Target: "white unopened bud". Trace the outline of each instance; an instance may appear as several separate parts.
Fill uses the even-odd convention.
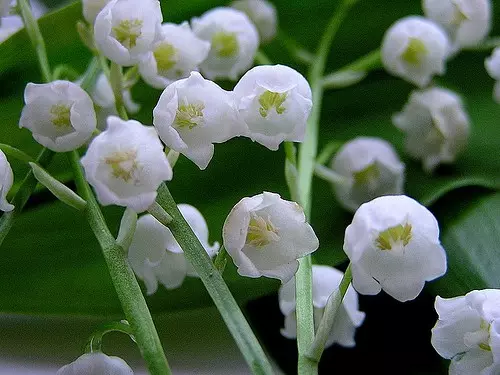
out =
[[[231,8],[221,7],[210,10],[205,13],[199,18],[193,18],[191,22],[193,31],[199,38],[211,42],[211,49],[207,58],[200,66],[201,73],[209,79],[224,78],[235,80],[252,65],[259,45],[259,38],[257,30],[253,24],[244,13]]]
[[[131,208],[137,212],[145,211],[154,201],[157,194],[156,190],[162,182],[172,178],[172,170],[169,164],[158,136],[154,127],[145,126],[135,120],[125,121],[111,115],[108,119],[108,128],[103,132],[93,139],[85,155],[81,160],[87,180],[94,188],[100,203],[104,205],[114,204]]]
[[[0,149],[0,211],[7,212],[14,210],[14,206],[8,202],[6,198],[8,193],[12,186],[13,182],[13,173],[10,164],[7,159],[4,153]]]
[[[280,143],[285,140],[289,141],[300,142],[304,141],[307,120],[310,114],[312,106],[312,95],[310,86],[304,77],[294,69],[281,65],[268,66],[264,65],[252,68],[243,76],[234,88],[237,109],[247,126],[247,133],[250,138],[272,150],[277,150]]]
[[[442,88],[436,87],[424,90],[412,92],[407,103],[401,112],[393,116],[393,124],[405,133],[405,150],[412,157],[423,162],[424,171],[431,172],[441,163],[452,163],[467,146],[470,125],[468,116],[464,109],[462,102],[459,96],[453,92]]]
[[[422,17],[414,16],[410,16],[400,20],[390,27],[383,38],[381,56],[384,67],[389,73],[413,83],[420,87],[426,86],[436,74],[441,75],[445,73],[445,64],[450,52],[450,42],[445,32],[437,24]]]
[[[500,290],[496,289],[473,290],[464,296],[446,299],[438,296],[435,303],[435,308],[438,315],[438,320],[432,331],[431,343],[437,352],[443,357],[451,360],[449,375],[464,375],[468,374],[491,375],[496,375],[500,369]]]
[[[223,231],[224,246],[238,268],[238,273],[243,276],[254,277],[266,276],[279,279],[283,282],[289,281],[298,269],[298,259],[315,251],[319,247],[319,242],[312,228],[306,221],[303,210],[297,203],[283,200],[278,194],[265,192],[253,197],[244,198],[233,207],[224,224]]]
[[[166,23],[162,25],[162,33],[161,40],[155,45],[154,50],[147,55],[139,64],[139,70],[144,81],[153,87],[163,89],[171,83],[182,78],[188,77],[190,72],[197,70],[199,65],[203,62],[208,55],[210,48],[210,43],[197,37],[192,31],[188,23],[185,22],[180,25]]]
[[[129,250],[128,257],[131,265],[137,276],[145,282],[148,295],[156,292],[159,282],[169,289],[178,288],[183,282],[186,276],[198,277],[197,273],[189,262],[185,259],[185,255],[169,229],[156,220],[153,216],[148,214],[140,218],[137,223],[137,227]],[[213,257],[220,247],[217,242],[210,246],[208,239],[208,228],[205,220],[202,215],[195,207],[185,204],[179,204],[178,208],[210,257]]]
[[[184,155],[191,160],[201,169],[205,169],[212,158],[214,151],[213,143],[220,143],[241,134],[244,130],[236,112],[232,93],[225,91],[213,82],[205,79],[198,72],[192,72],[189,78],[183,79],[170,84],[162,93],[157,105],[153,111],[153,122],[163,142],[170,148]]]
[[[245,13],[255,25],[259,33],[261,42],[265,43],[271,41],[276,36],[277,30],[277,24],[278,22],[276,9],[273,4],[266,0],[236,0],[230,6]]]
[[[118,357],[108,356],[100,352],[95,352],[91,353],[88,353],[81,356],[73,362],[64,366],[57,371],[56,375],[133,375],[133,370],[129,367],[125,361]]]
[[[439,229],[437,221],[431,212],[414,200],[404,195],[380,197],[362,205],[356,212],[352,222],[345,231],[344,250],[351,262],[354,288],[361,294],[375,295],[379,293],[382,289],[396,299],[403,302],[416,298],[423,288],[426,281],[432,280],[443,275],[446,271],[446,254],[439,240]]]
[[[332,170],[346,178],[345,182],[334,183],[333,186],[339,203],[347,209],[354,212],[362,204],[380,196],[403,194],[405,165],[401,161],[391,144],[379,138],[363,137],[358,137],[343,146],[332,160],[331,165]]]
[[[94,35],[97,47],[108,58],[119,65],[128,66],[136,64],[149,52],[153,51],[155,45],[161,38],[161,24],[163,17],[161,11],[159,0],[142,0],[139,2],[136,0],[112,0],[98,13],[94,26]]]
[[[444,27],[449,34],[453,47],[455,51],[463,47],[469,47],[474,46],[481,42],[488,34],[491,28],[492,16],[490,0],[422,0],[425,16]]]
[[[111,0],[82,0],[83,14],[83,15],[85,19],[88,23],[93,25],[97,16],[99,13]]]
[[[493,93],[494,100],[498,103],[500,103],[500,47],[496,47],[493,51],[491,56],[485,60],[485,66],[488,73],[492,78],[496,80]]]
[[[22,111],[19,126],[30,130],[37,142],[50,149],[57,152],[65,152],[77,149],[89,140],[96,127],[96,116],[91,98],[87,93],[76,84],[68,81],[55,81],[45,84],[38,84],[28,83],[24,93],[25,106]]]
[[[363,322],[366,314],[358,310],[358,295],[351,285],[350,285],[338,310],[333,327],[326,343],[326,348],[336,343],[345,347],[355,347],[355,336],[356,328],[360,326]],[[328,266],[318,265],[312,265],[312,285],[314,316],[314,322],[317,329],[324,313],[324,310],[331,295],[338,290],[340,284],[343,276],[342,272]],[[280,331],[285,338],[294,339],[297,335],[296,307],[295,288],[295,278],[292,279],[280,287],[279,294],[279,303],[280,309],[285,318],[284,328]]]

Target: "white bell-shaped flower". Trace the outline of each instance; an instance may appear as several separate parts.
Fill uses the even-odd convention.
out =
[[[50,149],[57,152],[65,152],[77,149],[89,140],[96,127],[96,116],[91,98],[88,94],[75,83],[60,80],[45,84],[38,84],[28,83],[24,93],[25,106],[22,111],[19,126],[30,130],[37,142]]]
[[[294,69],[281,65],[268,66],[264,65],[255,67],[248,71],[240,80],[234,88],[234,93],[236,100],[236,105],[241,117],[247,125],[247,135],[252,139],[272,150],[277,150],[281,142],[286,141],[302,142],[305,136],[306,123],[312,108],[312,95],[310,86],[304,77]]]
[[[147,55],[139,64],[139,70],[144,81],[153,87],[163,89],[171,83],[177,80],[188,77],[190,72],[198,70],[198,66],[206,59],[210,50],[210,43],[197,37],[192,31],[188,23],[185,22],[179,25],[168,23],[162,24],[162,35],[161,40],[155,46],[154,50]]]
[[[189,262],[185,259],[185,255],[169,229],[156,220],[153,216],[148,214],[139,218],[133,239],[129,249],[128,258],[136,275],[144,281],[149,295],[155,293],[158,287],[158,281],[168,289],[174,289],[180,287],[186,276],[198,277],[197,273]],[[200,212],[195,207],[185,204],[179,204],[178,208],[211,258],[219,251],[219,245],[216,241],[213,245],[209,244],[207,223]]]
[[[326,343],[326,348],[336,343],[345,347],[355,347],[355,336],[356,328],[360,326],[363,322],[365,317],[365,313],[360,311],[358,305],[358,295],[351,285],[348,288],[342,303],[337,312],[332,330]],[[317,329],[324,313],[324,310],[331,295],[337,291],[343,277],[343,273],[331,267],[322,265],[312,265],[312,285],[314,322]],[[295,285],[295,277],[279,288],[279,303],[280,309],[285,318],[284,327],[280,333],[285,337],[291,339],[295,339],[297,334]]]
[[[99,12],[112,0],[82,0],[83,15],[85,19],[89,24],[93,25]]]
[[[431,343],[440,356],[451,360],[449,375],[496,375],[500,369],[500,289],[486,289],[484,290],[475,290],[463,296],[447,299],[437,296],[435,304],[435,308],[438,315],[438,320],[432,331]]]
[[[253,63],[259,44],[259,37],[257,29],[247,16],[243,12],[227,7],[217,7],[205,13],[200,17],[192,19],[191,23],[193,31],[199,38],[211,42],[211,49],[207,58],[199,67],[204,76],[210,79],[223,78],[228,78],[235,81],[241,74],[250,68]]]
[[[456,51],[463,47],[469,47],[474,46],[481,42],[488,34],[491,28],[492,19],[491,0],[423,0],[422,3],[424,12],[427,17],[440,25],[447,31],[450,36],[453,50]]]
[[[146,126],[134,120],[125,121],[111,115],[108,119],[108,126],[106,130],[93,139],[85,155],[81,160],[87,180],[94,188],[100,203],[104,205],[114,204],[131,208],[137,212],[145,211],[156,199],[157,189],[162,182],[172,179],[172,170],[154,127]]]
[[[450,42],[444,30],[439,26],[433,22],[422,17],[416,16],[410,16],[399,20],[389,28],[384,37],[382,44],[381,56],[383,65],[389,73],[413,83],[420,87],[426,86],[431,80],[434,75],[441,75],[445,73],[445,64],[450,52]]]
[[[8,202],[6,198],[8,193],[12,186],[13,182],[13,172],[9,163],[4,153],[0,149],[0,211],[7,212],[14,210],[14,206]]]
[[[298,269],[298,259],[315,251],[319,247],[319,242],[311,226],[307,223],[303,210],[297,203],[284,200],[277,194],[266,192],[255,196],[243,198],[233,208],[226,219],[223,229],[223,238],[224,246],[238,268],[238,273],[243,276],[254,277],[266,276],[279,279],[284,283],[290,280]]]
[[[92,353],[87,353],[81,356],[73,362],[64,366],[57,371],[56,375],[134,375],[133,371],[122,358],[112,356],[108,356],[100,352],[94,352]]]
[[[214,151],[213,143],[220,143],[239,135],[245,130],[239,118],[235,107],[233,94],[219,87],[216,83],[205,79],[197,72],[192,72],[189,78],[183,79],[170,84],[162,93],[156,106],[153,111],[153,122],[163,142],[170,148],[184,155],[191,160],[201,169],[205,169],[212,158]]]
[[[485,66],[488,73],[492,78],[496,80],[493,93],[493,97],[496,102],[500,104],[500,47],[496,47],[493,51],[491,56],[485,60]]]
[[[97,47],[108,58],[119,65],[128,66],[136,64],[150,52],[154,50],[154,46],[161,38],[161,23],[163,19],[161,11],[159,0],[111,0],[98,14],[94,26],[94,35]]]
[[[469,119],[459,96],[450,90],[435,87],[425,90],[412,92],[408,101],[401,112],[394,115],[392,119],[394,125],[405,133],[405,149],[411,157],[422,161],[424,170],[431,173],[440,163],[453,163],[457,157],[467,146],[469,134]]]
[[[344,145],[332,159],[331,166],[333,171],[345,177],[345,181],[333,183],[333,187],[339,203],[347,209],[353,212],[362,204],[380,196],[402,194],[403,190],[405,167],[391,144],[379,138],[365,137],[358,137]]]
[[[437,221],[430,211],[414,200],[404,195],[380,197],[362,205],[356,212],[352,222],[345,231],[344,250],[351,262],[354,288],[360,293],[371,295],[378,294],[382,289],[396,299],[403,302],[416,298],[423,288],[425,281],[429,281],[441,276],[446,272],[447,265],[445,252],[439,241],[439,229]]]
[[[255,25],[259,33],[261,42],[264,43],[271,41],[277,35],[277,25],[278,23],[276,7],[267,0],[238,0],[231,3],[231,7],[232,7],[245,13]]]

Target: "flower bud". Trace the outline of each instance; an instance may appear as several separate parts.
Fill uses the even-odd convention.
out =
[[[355,347],[355,337],[356,328],[360,326],[363,322],[366,314],[358,310],[358,295],[351,285],[348,288],[342,303],[337,312],[332,330],[326,343],[326,348],[336,343],[345,347]],[[343,276],[342,272],[328,266],[318,265],[312,265],[312,286],[315,328],[317,329],[324,313],[324,310],[331,295],[338,290],[340,284]],[[296,307],[295,288],[295,277],[280,287],[279,294],[279,303],[280,309],[285,318],[284,328],[280,331],[284,337],[291,339],[295,339],[297,335]]]
[[[154,50],[147,55],[139,64],[139,70],[144,81],[153,87],[163,89],[171,83],[177,80],[188,77],[190,72],[197,70],[199,65],[205,60],[208,55],[210,48],[210,43],[197,37],[192,31],[188,23],[185,22],[180,25],[169,23],[162,24],[162,30],[161,39],[155,46]]]
[[[397,300],[404,302],[416,298],[423,288],[426,281],[432,280],[443,275],[446,271],[446,254],[439,240],[439,229],[437,221],[431,212],[414,200],[404,195],[380,197],[362,205],[356,212],[352,222],[345,231],[344,250],[351,262],[354,288],[360,293],[371,295],[378,294],[382,289]]]
[[[393,116],[392,120],[395,126],[405,133],[405,150],[412,157],[423,162],[424,171],[431,172],[441,163],[453,163],[459,154],[466,148],[469,134],[469,119],[459,96],[453,92],[442,88],[435,87],[425,90],[412,92],[408,101],[401,112]]]
[[[191,160],[201,169],[205,169],[213,156],[214,150],[213,143],[220,143],[240,134],[244,131],[243,126],[239,120],[236,112],[232,93],[225,91],[213,82],[205,79],[198,72],[192,72],[189,78],[183,79],[170,84],[162,93],[157,105],[153,111],[153,122],[163,142],[170,148],[184,155]]]
[[[438,296],[435,303],[435,308],[438,315],[438,320],[432,331],[431,343],[440,356],[451,360],[449,375],[477,374],[484,375],[494,375],[499,373],[500,367],[500,290],[496,289],[473,290],[464,296],[446,299]]]
[[[93,25],[99,12],[112,0],[82,0],[83,14],[83,15],[85,19],[89,24]]]
[[[453,50],[458,50],[463,47],[471,47],[480,43],[488,34],[491,28],[492,19],[491,5],[490,0],[423,0],[422,3],[425,15],[430,19],[439,24],[448,32],[453,46]]]
[[[248,71],[240,80],[234,88],[237,109],[247,126],[247,133],[250,138],[272,150],[277,150],[281,142],[286,141],[303,142],[305,135],[306,124],[312,108],[312,95],[310,86],[304,77],[294,69],[281,65],[267,66],[256,66]]]
[[[13,182],[13,172],[9,163],[4,153],[0,149],[0,211],[7,212],[14,210],[14,206],[8,202],[6,198],[8,193],[12,186]]]
[[[485,60],[485,66],[488,73],[492,78],[496,80],[494,88],[493,97],[496,102],[500,104],[500,47],[496,47],[493,51],[491,56]]]
[[[450,52],[450,43],[446,34],[437,24],[422,17],[414,16],[409,16],[398,21],[389,28],[384,37],[382,44],[381,56],[383,65],[388,72],[396,76],[415,84],[420,87],[426,86],[436,74],[441,75],[445,73],[445,64]]]
[[[57,152],[65,152],[77,149],[88,141],[96,127],[96,116],[91,98],[84,90],[74,83],[60,80],[45,84],[38,84],[28,83],[24,93],[25,106],[22,111],[19,127],[29,129],[37,142],[50,149]]]
[[[93,139],[85,155],[81,160],[87,180],[94,188],[99,202],[104,205],[114,204],[131,208],[137,212],[145,211],[156,199],[157,189],[162,182],[172,178],[172,170],[163,151],[163,147],[154,128],[145,126],[135,120],[125,121],[111,115],[108,119],[108,128],[103,132]]]
[[[161,11],[159,0],[112,0],[98,13],[94,26],[94,35],[97,47],[108,58],[119,65],[128,66],[136,64],[149,52],[153,51],[155,45],[161,38],[161,24],[163,17]]]
[[[277,30],[277,24],[278,22],[276,9],[273,4],[266,0],[237,0],[232,3],[231,7],[243,12],[247,15],[257,28],[261,42],[264,43],[271,41],[276,36]]]
[[[211,48],[207,59],[200,65],[200,69],[204,76],[209,79],[224,78],[235,80],[252,65],[259,45],[259,36],[256,28],[244,13],[234,9],[225,7],[218,7],[205,13],[199,18],[193,18],[191,22],[193,31],[199,38],[211,42]]]
[[[103,374],[112,375],[133,375],[133,370],[129,367],[125,361],[118,357],[108,356],[99,352],[95,352],[91,353],[86,353],[70,364],[64,366],[57,371],[56,375],[105,375]]]
[[[185,255],[169,229],[163,225],[152,216],[148,214],[141,217],[138,221],[135,233],[129,249],[128,258],[133,269],[138,278],[144,280],[149,295],[155,293],[159,282],[169,289],[174,289],[180,287],[186,276],[199,277],[189,262],[185,259]],[[202,215],[195,207],[185,204],[179,204],[178,208],[210,257],[214,256],[219,249],[219,245],[216,241],[212,246],[208,241],[208,228],[205,220]]]
[[[319,247],[319,242],[312,228],[306,221],[303,210],[297,203],[283,200],[278,194],[265,192],[253,197],[244,198],[233,207],[224,224],[223,231],[223,238],[224,246],[238,268],[238,273],[243,276],[254,277],[265,276],[280,279],[283,283],[289,281],[298,269],[298,259],[315,251]]]
[[[332,170],[346,178],[346,182],[333,183],[333,187],[339,203],[347,209],[353,212],[362,204],[380,196],[401,194],[403,190],[405,166],[401,161],[391,144],[379,138],[363,137],[358,137],[343,146],[332,160],[331,165]]]

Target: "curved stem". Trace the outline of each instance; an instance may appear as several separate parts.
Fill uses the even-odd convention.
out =
[[[86,352],[90,353],[95,352],[102,352],[102,344],[103,338],[107,333],[114,332],[120,332],[129,335],[130,338],[135,341],[130,325],[125,321],[118,322],[105,323],[98,328],[91,336],[88,341],[86,347]]]
[[[289,36],[282,30],[279,30],[278,35],[277,33],[277,38],[281,44],[285,47],[293,58],[299,62],[308,65],[313,63],[315,57],[312,53],[308,51],[297,42]]]
[[[258,65],[271,65],[272,63],[272,62],[262,49],[259,49],[256,54],[255,59],[255,63]]]
[[[123,72],[121,66],[113,62],[111,62],[110,72],[109,77],[110,84],[112,88],[115,100],[116,109],[120,117],[124,120],[128,120],[128,115],[125,107],[123,95]]]

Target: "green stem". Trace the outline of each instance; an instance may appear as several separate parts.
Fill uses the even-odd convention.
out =
[[[133,333],[129,324],[125,321],[121,321],[119,322],[113,322],[105,323],[98,328],[91,336],[88,341],[86,347],[86,352],[90,353],[95,352],[102,352],[102,344],[103,338],[107,333],[114,332],[118,332],[126,334],[134,341]]]
[[[146,362],[149,372],[153,375],[170,375],[171,372],[151,316],[139,285],[132,270],[129,265],[126,253],[122,247],[118,244],[108,228],[103,215],[92,191],[85,179],[81,166],[78,153],[74,151],[69,154],[69,158],[74,174],[76,184],[81,196],[87,201],[87,206],[85,211],[87,219],[100,245],[113,283],[127,320],[130,324],[133,333],[142,356]]]
[[[323,86],[322,81],[331,44],[341,24],[350,9],[358,0],[344,0],[339,5],[331,19],[320,41],[315,59],[310,69],[308,77],[312,89],[313,101],[313,107],[308,123],[305,139],[300,148],[298,168],[298,188],[299,202],[305,211],[306,217],[310,218],[311,209],[312,181],[315,167],[318,141],[319,125],[323,95]],[[318,363],[308,358],[307,354],[314,340],[314,326],[312,296],[312,263],[310,255],[299,260],[299,267],[296,277],[296,303],[298,359],[298,375],[306,375],[317,374],[318,368]]]
[[[322,165],[326,163],[330,160],[334,153],[335,153],[342,147],[343,143],[344,142],[335,141],[331,141],[325,146],[319,154],[316,160],[316,163]]]
[[[171,215],[173,219],[168,227],[184,252],[185,256],[197,272],[218,309],[227,326],[249,366],[254,374],[273,374],[272,369],[259,343],[222,277],[189,225],[180,212],[166,185],[162,184],[158,191],[157,201],[163,209]]]
[[[285,47],[293,58],[299,62],[308,65],[314,63],[315,56],[304,48],[297,42],[289,36],[282,30],[279,30],[278,35],[277,33],[277,38],[281,44]]]
[[[114,94],[115,100],[116,109],[120,117],[124,120],[128,120],[128,115],[125,106],[123,96],[123,72],[121,66],[111,61],[110,73],[109,80]]]
[[[315,175],[320,178],[330,183],[337,184],[345,184],[349,185],[350,183],[350,179],[336,172],[331,169],[324,166],[320,164],[316,164],[315,169]]]
[[[272,65],[272,62],[262,49],[259,49],[256,54],[255,59],[255,63],[258,65]]]
[[[99,60],[96,56],[91,61],[83,75],[82,80],[80,84],[80,87],[84,90],[88,90],[94,86],[97,79],[98,75],[101,70]]]

